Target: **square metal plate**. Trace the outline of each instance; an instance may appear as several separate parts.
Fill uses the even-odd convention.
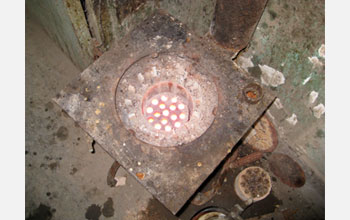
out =
[[[244,89],[257,82],[233,67],[229,52],[218,47],[209,39],[201,39],[195,36],[185,29],[183,25],[170,16],[163,13],[157,12],[132,31],[85,70],[81,74],[78,79],[73,82],[60,92],[54,100],[88,133],[115,159],[170,211],[176,214],[180,209],[231,150],[251,126],[273,101],[274,97],[266,89],[257,85],[261,90],[256,102],[249,99],[249,93]],[[124,72],[134,63],[145,57],[164,52],[171,52],[192,61],[193,65],[200,66],[210,73],[210,78],[216,86],[218,94],[218,107],[214,113],[216,118],[206,132],[194,141],[171,148],[158,147],[143,142],[136,138],[134,132],[127,130],[117,115],[115,99],[117,85]],[[257,98],[255,92],[251,98]]]

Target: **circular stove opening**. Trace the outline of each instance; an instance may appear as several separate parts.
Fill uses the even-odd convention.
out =
[[[146,93],[143,98],[142,103],[142,113],[146,119],[150,128],[157,131],[170,132],[175,130],[179,128],[189,121],[193,110],[193,106],[192,99],[189,93],[183,87],[172,82],[161,82],[151,87]]]
[[[116,102],[116,110],[120,119],[123,123],[127,130],[131,131],[138,139],[149,144],[161,147],[172,147],[191,142],[202,135],[210,126],[214,120],[218,102],[218,96],[216,86],[210,79],[210,74],[208,73],[198,65],[192,65],[192,61],[175,55],[167,54],[162,54],[155,58],[150,56],[140,59],[129,67],[118,82],[115,98]]]

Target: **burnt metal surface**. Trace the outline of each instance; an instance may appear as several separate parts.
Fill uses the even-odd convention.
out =
[[[132,31],[105,53],[94,63],[81,73],[80,77],[74,81],[58,94],[54,100],[115,159],[151,193],[173,213],[176,214],[202,183],[226,156],[245,133],[271,103],[274,98],[263,86],[263,96],[260,101],[255,104],[251,104],[245,101],[242,90],[246,85],[255,82],[244,74],[233,68],[230,52],[218,47],[208,39],[200,39],[184,29],[180,23],[170,16],[157,12]],[[163,52],[170,52],[191,60],[193,66],[205,68],[208,76],[216,86],[218,93],[218,106],[213,123],[203,135],[189,143],[169,148],[156,147],[141,141],[136,138],[132,131],[127,131],[119,118],[115,106],[115,96],[117,85],[124,72],[134,63],[142,58]]]
[[[116,160],[112,165],[108,172],[107,177],[107,185],[111,187],[115,187],[117,183],[117,180],[115,178],[117,172],[120,166],[120,165]]]
[[[279,153],[274,153],[268,158],[270,170],[284,183],[289,186],[294,188],[298,187],[302,187],[305,183],[305,174],[300,165],[287,155]]]
[[[215,25],[212,32],[214,38],[218,43],[220,45],[228,49],[232,49],[235,53],[245,48],[248,44],[255,30],[256,26],[262,15],[266,4],[268,0],[217,0],[215,11]]]

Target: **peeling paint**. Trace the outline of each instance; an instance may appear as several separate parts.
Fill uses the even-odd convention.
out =
[[[325,58],[325,46],[326,45],[322,44],[318,51],[319,56],[323,58]]]
[[[253,56],[248,57],[248,58],[241,56],[240,55],[237,59],[237,64],[243,69],[248,72],[248,68],[253,67],[254,67],[254,65],[252,61],[251,60]]]
[[[312,91],[309,95],[309,103],[311,104],[315,102],[318,97],[319,93],[314,91]]]
[[[320,118],[322,115],[323,114],[325,113],[325,108],[323,104],[322,103],[318,105],[314,107],[313,107],[312,111],[313,109],[313,113],[316,118]]]
[[[295,126],[298,121],[297,118],[297,114],[296,116],[293,112],[292,116],[286,119],[287,122],[292,125]]]
[[[312,74],[312,73],[303,81],[302,85],[305,85],[308,81],[309,83],[310,78],[311,80]]]
[[[260,68],[262,73],[261,78],[261,80],[262,84],[274,87],[276,87],[285,83],[285,78],[283,74],[283,73],[274,69],[273,68],[266,65],[263,65],[263,66],[259,64],[259,68]]]
[[[283,107],[283,106],[279,98],[276,98],[274,102],[274,106],[275,105],[277,109],[282,109]]]
[[[308,57],[309,61],[313,64],[313,67],[321,66],[325,65],[317,58],[319,57],[314,56],[312,57]]]

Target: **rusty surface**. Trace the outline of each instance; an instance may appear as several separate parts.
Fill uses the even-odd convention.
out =
[[[287,155],[279,153],[273,153],[268,159],[270,170],[284,183],[289,186],[294,188],[298,187],[302,187],[305,183],[305,174],[300,165]]]
[[[116,161],[114,161],[108,172],[107,179],[107,185],[111,187],[116,187],[114,186],[118,183],[117,182],[115,179],[116,174],[120,166],[120,164]]]
[[[260,118],[254,125],[252,129],[247,133],[247,137],[245,138],[244,143],[245,144],[252,148],[253,150],[261,152],[273,152],[276,148],[278,144],[278,137],[277,132],[273,124],[266,114]]]
[[[210,40],[197,38],[182,27],[180,23],[167,15],[160,13],[156,13],[127,35],[104,54],[88,68],[82,72],[79,78],[58,94],[54,100],[115,159],[151,193],[173,213],[177,213],[203,182],[213,171],[232,149],[235,145],[271,103],[275,97],[263,87],[264,97],[257,103],[252,105],[244,101],[242,89],[254,80],[232,68],[231,55],[225,50],[214,45]],[[115,95],[118,82],[122,75],[133,63],[142,58],[159,52],[172,52],[191,60],[198,69],[215,83],[218,91],[219,102],[214,121],[207,131],[197,139],[189,143],[170,148],[163,148],[150,145],[138,140],[131,131],[126,130],[119,118],[115,106]],[[141,180],[137,173],[145,174]],[[172,46],[168,47],[170,41],[172,42]],[[190,37],[190,41],[185,40]]]
[[[212,32],[214,38],[219,44],[225,48],[233,50],[235,53],[245,48],[248,44],[255,30],[257,24],[264,10],[267,0],[217,0],[215,11],[215,25]]]
[[[260,159],[263,155],[263,153],[261,152],[255,152],[251,154],[250,154],[239,159],[238,159],[230,164],[230,168],[233,169],[238,168],[240,167],[256,161]]]
[[[251,104],[253,104],[258,103],[263,96],[262,90],[260,86],[261,85],[259,85],[255,83],[250,83],[252,84],[248,84],[243,90],[244,97],[245,97],[247,102]]]

